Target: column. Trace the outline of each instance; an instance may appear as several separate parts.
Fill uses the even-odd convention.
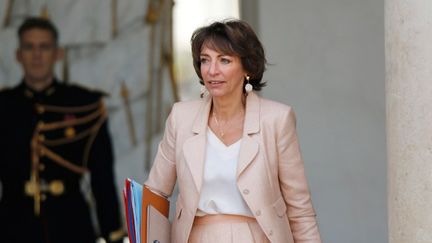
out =
[[[388,169],[388,203],[389,243],[432,243],[432,237],[432,0],[385,0],[385,35],[386,65],[386,113]]]

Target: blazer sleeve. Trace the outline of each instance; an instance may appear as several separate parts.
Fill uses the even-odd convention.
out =
[[[147,180],[144,184],[151,189],[167,197],[171,196],[177,179],[176,172],[176,165],[175,161],[176,155],[176,145],[175,108],[176,106],[174,105],[166,121],[164,134],[162,140],[158,146],[158,150],[151,169]]]
[[[312,203],[304,170],[304,166],[299,146],[296,130],[296,118],[293,110],[290,108],[284,113],[284,117],[277,132],[277,143],[279,163],[279,178],[281,191],[287,206],[287,213],[290,226],[296,243],[320,243],[321,241],[316,219],[316,215]]]

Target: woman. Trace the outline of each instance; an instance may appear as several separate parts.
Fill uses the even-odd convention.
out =
[[[288,106],[258,97],[252,90],[260,90],[264,85],[262,78],[266,62],[263,48],[255,33],[247,23],[239,20],[233,20],[224,22],[216,22],[208,26],[197,29],[192,36],[191,41],[194,68],[208,94],[201,100],[175,103],[167,120],[165,132],[148,179],[144,185],[166,196],[170,196],[177,179],[179,188],[179,193],[176,203],[176,212],[172,227],[171,242],[218,242],[278,242],[282,243],[321,242],[306,180],[295,129],[295,118],[292,109]]]

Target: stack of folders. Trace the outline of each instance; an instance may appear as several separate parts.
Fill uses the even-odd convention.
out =
[[[168,219],[169,213],[169,201],[165,197],[153,192],[149,189],[133,180],[129,178],[125,180],[125,185],[123,193],[128,234],[131,243],[170,243],[170,223]]]

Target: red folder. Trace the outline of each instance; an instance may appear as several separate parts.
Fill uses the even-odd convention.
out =
[[[135,227],[133,217],[133,209],[132,211],[130,200],[132,200],[131,198],[130,183],[130,179],[126,179],[125,182],[125,186],[123,189],[123,196],[125,209],[125,213],[127,225],[127,227],[129,239],[131,243],[135,243],[136,242],[135,235]]]

